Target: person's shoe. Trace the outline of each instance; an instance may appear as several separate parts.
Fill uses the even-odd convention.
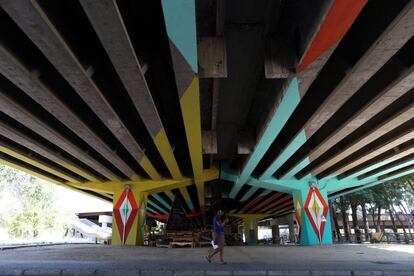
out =
[[[228,264],[227,263],[223,261],[219,263],[221,264],[222,265]]]
[[[206,260],[210,263],[211,263],[211,258],[210,260],[209,256],[205,256]]]

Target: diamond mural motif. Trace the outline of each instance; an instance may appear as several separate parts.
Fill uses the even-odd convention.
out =
[[[115,205],[113,212],[118,230],[120,235],[121,243],[124,244],[127,239],[133,223],[138,211],[138,207],[134,195],[127,187],[124,191]]]
[[[318,238],[321,243],[322,239],[326,222],[326,218],[328,213],[328,206],[322,195],[316,185],[314,184],[310,187],[307,199],[305,205],[304,204],[305,211]]]
[[[295,201],[295,215],[298,227],[298,232],[297,239],[299,243],[300,241],[302,225],[303,209],[302,204],[300,198],[298,194],[296,194]]]

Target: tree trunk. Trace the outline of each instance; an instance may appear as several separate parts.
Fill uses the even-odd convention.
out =
[[[351,202],[352,217],[353,229],[354,229],[355,237],[357,243],[361,243],[360,229],[358,223],[357,212],[357,208],[358,204],[355,202]]]
[[[350,240],[350,236],[348,222],[347,216],[346,209],[341,206],[341,216],[342,216],[344,232],[345,236],[345,240],[349,242]]]
[[[395,210],[393,206],[392,209],[393,210],[395,215],[397,219],[401,225],[404,233],[405,240],[408,244],[409,243],[409,239],[405,229],[405,227],[398,214]]]
[[[371,213],[373,225],[376,230],[377,228],[377,226],[375,218],[375,210],[371,204],[369,204],[370,206]]]
[[[390,207],[389,209],[389,213],[392,224],[392,229],[396,237],[397,242],[400,243],[400,239],[398,233],[395,221],[392,210],[391,209]]]
[[[331,210],[332,220],[333,218],[335,228],[336,236],[338,240],[339,243],[341,241],[340,228],[339,229],[338,219],[336,213],[335,207],[333,203],[331,203]]]
[[[376,228],[376,232],[381,232],[381,206],[378,206],[378,212],[377,221]]]
[[[409,233],[412,241],[413,239],[414,241],[413,236],[412,231],[411,231],[413,227],[413,223],[411,219],[410,215],[407,211],[407,209],[403,206],[405,205],[401,204],[399,206],[402,211],[405,215],[409,223]]]
[[[369,225],[367,221],[367,213],[365,204],[361,204],[363,219],[364,228],[365,236],[365,241],[368,241],[369,239]]]

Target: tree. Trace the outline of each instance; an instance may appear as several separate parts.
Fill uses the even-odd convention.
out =
[[[63,227],[63,225],[58,223],[58,218],[54,206],[57,195],[56,188],[51,184],[22,172],[0,164],[0,227],[6,228],[12,237],[23,238],[35,238],[42,232],[51,230],[55,228]]]
[[[349,205],[345,198],[342,195],[339,200],[339,206],[343,222],[343,226],[344,230],[345,238],[346,241],[350,241],[350,236],[348,222],[348,216],[347,211],[349,207]]]

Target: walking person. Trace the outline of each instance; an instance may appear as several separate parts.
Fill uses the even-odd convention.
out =
[[[206,257],[207,261],[210,263],[213,256],[214,256],[218,253],[220,253],[220,264],[226,264],[224,261],[223,256],[224,248],[225,244],[224,229],[225,224],[229,221],[227,217],[225,217],[223,211],[219,209],[213,219],[213,246],[215,245],[219,247],[215,248],[214,246],[214,251],[207,256]]]

